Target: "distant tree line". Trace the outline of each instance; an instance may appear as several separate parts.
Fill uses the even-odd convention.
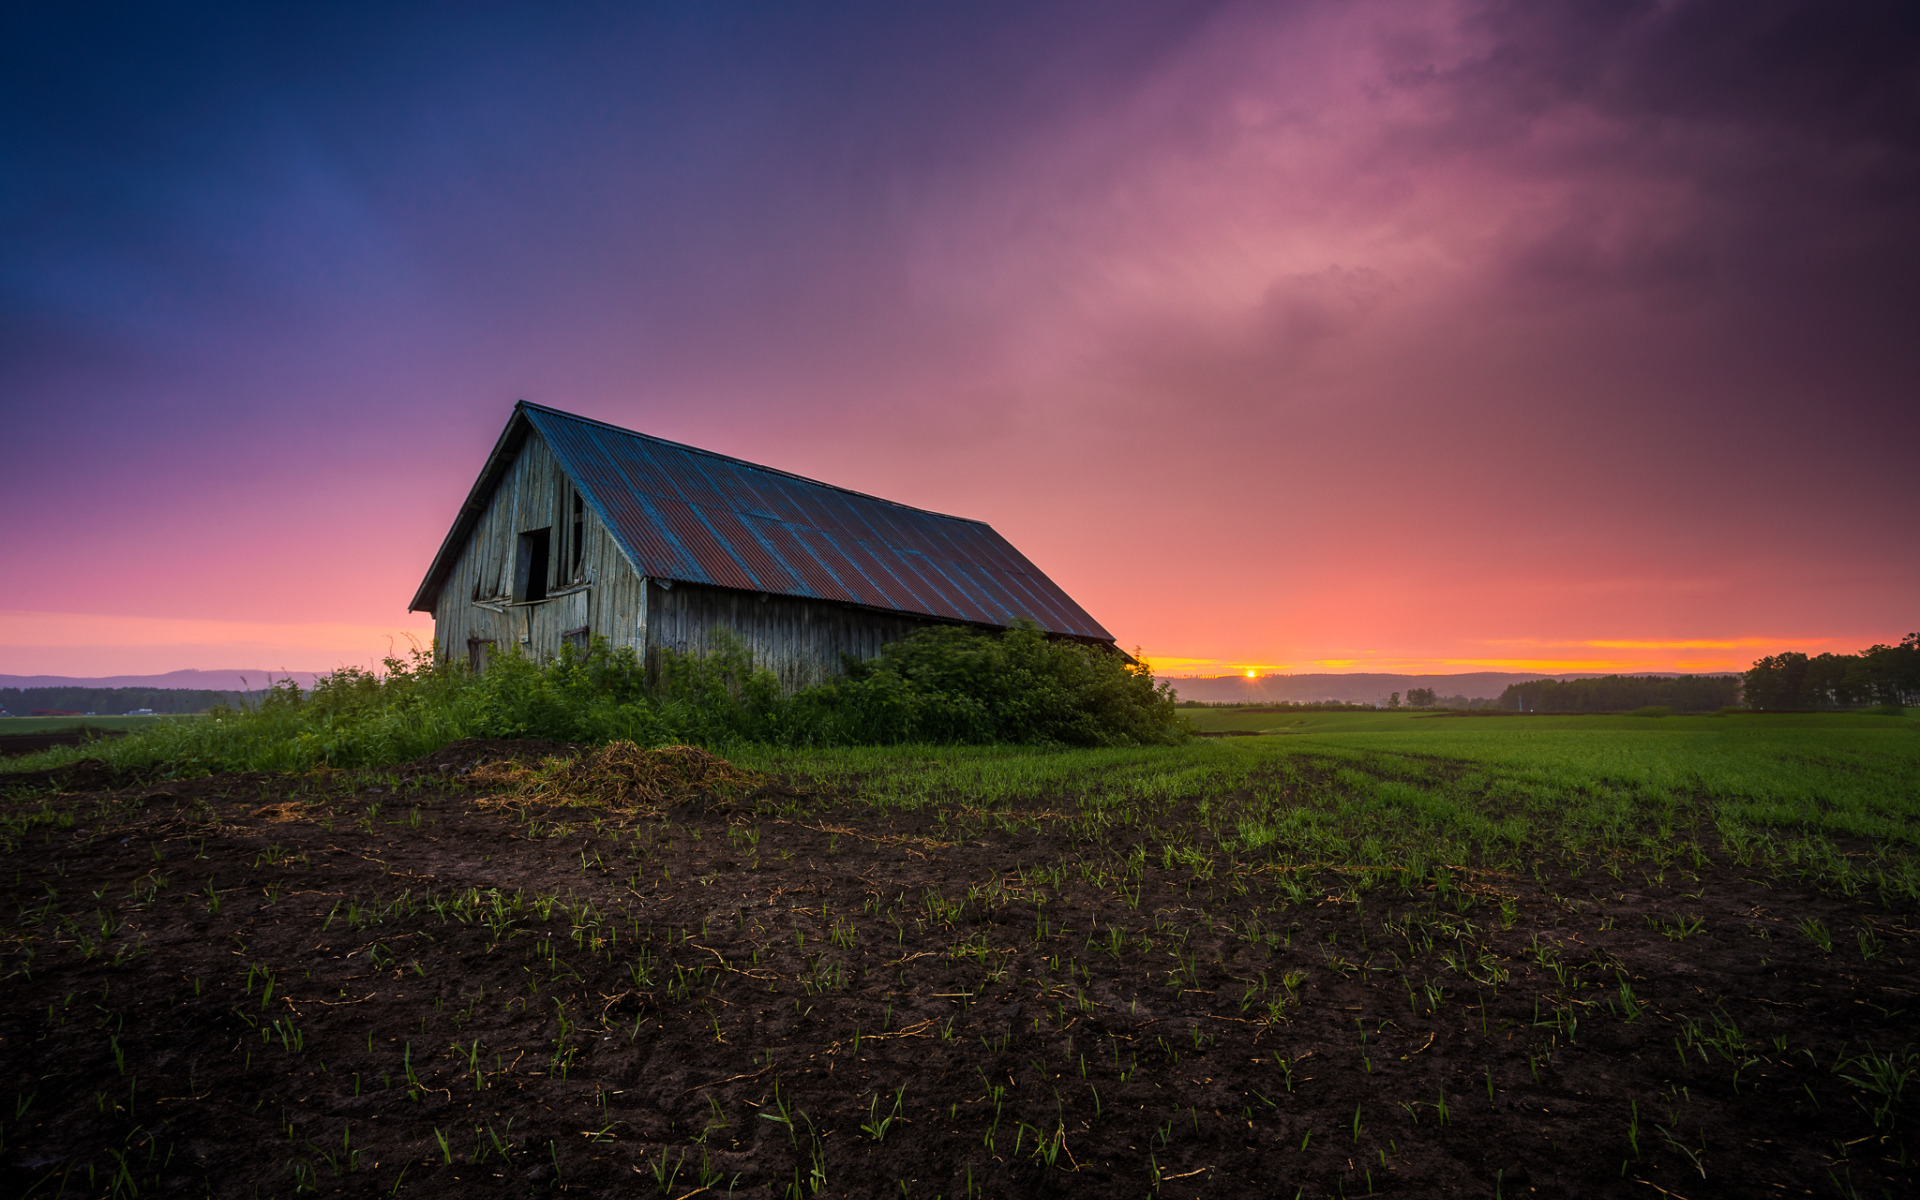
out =
[[[1875,645],[1855,655],[1787,653],[1760,658],[1744,676],[1745,702],[1749,708],[1772,710],[1826,710],[1877,705],[1920,706],[1920,633],[1910,633],[1897,646]]]
[[[142,709],[174,714],[203,712],[217,705],[243,707],[250,693],[231,691],[129,687],[123,688],[69,687],[0,688],[0,710],[15,716],[24,716],[35,710],[63,710],[102,715],[119,715]]]
[[[1375,711],[1401,708],[1400,693],[1394,693],[1388,703],[1312,700],[1254,701],[1237,700],[1219,701],[1178,700],[1177,707],[1234,709],[1248,712],[1287,711]],[[1410,708],[1472,710],[1496,708],[1499,702],[1492,698],[1469,697],[1463,694],[1440,696],[1431,688],[1413,688],[1406,693],[1405,706]]]
[[[1469,697],[1463,694],[1443,696],[1438,694],[1436,689],[1415,687],[1408,690],[1405,703],[1407,707],[1423,709],[1476,710],[1498,707],[1498,701],[1492,698]]]
[[[1710,712],[1735,705],[1740,699],[1741,677],[1736,675],[1663,677],[1662,676],[1614,676],[1566,681],[1544,679],[1509,685],[1498,699],[1497,708],[1513,711],[1574,712],[1627,712],[1644,708],[1664,708],[1676,712]]]

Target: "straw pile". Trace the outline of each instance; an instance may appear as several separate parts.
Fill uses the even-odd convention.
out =
[[[547,758],[534,767],[518,761],[493,762],[476,768],[466,778],[471,783],[502,789],[521,799],[558,803],[602,805],[626,809],[657,809],[702,795],[724,794],[761,783],[761,777],[695,746],[676,745],[645,751],[629,741],[615,741],[578,759]]]

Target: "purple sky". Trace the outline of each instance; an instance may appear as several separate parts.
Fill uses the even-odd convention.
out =
[[[0,579],[0,673],[100,674],[227,666],[311,669],[370,659],[401,631],[429,629],[403,609],[514,400],[523,397],[911,503],[989,520],[1115,632],[1171,669],[1735,669],[1773,648],[1854,650],[1920,626],[1920,8],[1913,3],[1734,3],[811,6],[319,7],[304,15],[182,6],[21,6],[0,19]]]

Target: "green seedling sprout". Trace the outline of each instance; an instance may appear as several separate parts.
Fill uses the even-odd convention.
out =
[[[1825,953],[1832,953],[1832,940],[1831,935],[1824,924],[1816,918],[1808,917],[1798,923],[1797,928],[1806,937],[1817,945]]]

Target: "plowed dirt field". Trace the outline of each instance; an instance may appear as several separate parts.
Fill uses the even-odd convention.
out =
[[[636,809],[582,806],[469,783],[473,765],[559,747],[467,744],[395,773],[218,777],[148,785],[83,769],[9,781],[0,1024],[0,1191],[10,1196],[102,1195],[715,1196],[1602,1196],[1915,1195],[1917,946],[1913,914],[1744,872],[1720,860],[1525,874],[1445,867],[1413,884],[1341,867],[1276,872],[1228,854],[1176,853],[1125,828],[1094,835],[1065,795],[1023,808],[878,813],[853,795],[778,776]]]

